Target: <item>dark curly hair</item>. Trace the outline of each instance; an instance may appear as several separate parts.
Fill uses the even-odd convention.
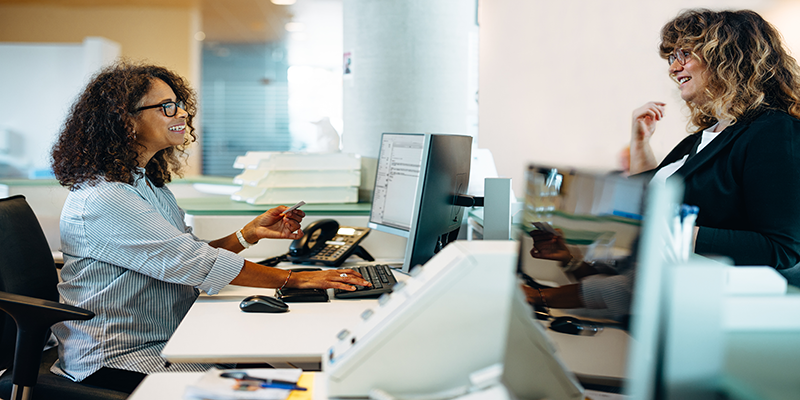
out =
[[[691,102],[687,104],[691,112],[691,124],[701,128],[708,128],[721,119],[729,119],[734,123],[749,111],[765,108],[781,110],[800,118],[800,68],[795,60],[783,46],[779,32],[758,14],[749,10],[715,12],[707,9],[685,10],[662,28],[659,50],[665,60],[677,48],[691,51],[692,57],[706,65],[707,86],[705,93],[709,101],[699,105]]]
[[[133,122],[140,102],[151,88],[155,79],[163,80],[174,92],[177,98],[185,103],[187,133],[183,145],[162,150],[156,153],[144,167],[146,176],[159,188],[171,181],[171,171],[181,176],[181,168],[186,157],[185,148],[197,139],[192,124],[196,111],[196,95],[185,80],[177,74],[159,66],[137,63],[123,60],[105,68],[95,75],[72,107],[52,151],[52,165],[55,176],[62,185],[74,190],[85,184],[91,185],[99,179],[114,182],[133,183],[137,172],[139,152],[145,148],[136,141]]]

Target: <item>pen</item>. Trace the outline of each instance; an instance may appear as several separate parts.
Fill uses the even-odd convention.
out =
[[[692,242],[693,236],[693,232],[697,215],[700,209],[696,206],[682,205],[680,215],[681,213],[682,235],[683,256],[688,260],[688,256],[693,250]]]
[[[260,388],[266,388],[283,389],[287,390],[306,391],[308,388],[298,386],[294,384],[271,383],[264,382],[259,385]]]
[[[675,259],[676,262],[684,261],[684,253],[682,244],[682,224],[679,209],[673,219],[673,226],[671,234],[672,245],[672,249],[674,253]]]
[[[224,378],[228,378],[235,379],[241,381],[256,381],[260,383],[266,384],[285,385],[292,386],[296,386],[295,382],[283,380],[267,378],[263,378],[251,376],[246,373],[242,371],[228,371],[220,374],[220,377]]]

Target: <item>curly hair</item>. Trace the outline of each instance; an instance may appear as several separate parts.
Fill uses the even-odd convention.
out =
[[[662,58],[666,59],[678,48],[691,51],[693,57],[707,66],[706,72],[707,85],[705,94],[709,101],[700,104],[687,102],[691,115],[690,124],[703,129],[710,127],[720,119],[728,119],[733,124],[749,112],[764,108],[781,110],[800,118],[800,68],[795,60],[784,47],[779,32],[758,14],[749,10],[715,12],[706,9],[684,10],[662,28],[659,48]]]
[[[95,75],[73,105],[51,153],[53,171],[59,182],[73,190],[84,184],[93,185],[98,179],[132,184],[138,172],[138,155],[145,148],[137,142],[134,130],[134,119],[140,111],[136,110],[151,88],[156,78],[168,84],[179,100],[185,102],[187,133],[183,145],[164,149],[156,153],[144,167],[146,176],[159,188],[171,181],[171,171],[180,176],[187,146],[197,139],[192,122],[196,112],[196,95],[185,80],[177,74],[159,66],[136,63],[123,60],[105,68]]]

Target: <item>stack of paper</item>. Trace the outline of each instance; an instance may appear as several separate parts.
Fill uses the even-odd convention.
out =
[[[358,201],[358,190],[361,180],[361,161],[359,155],[346,153],[308,153],[286,152],[248,152],[244,155],[237,157],[233,168],[240,168],[244,171],[234,178],[234,183],[242,186],[240,190],[234,193],[231,198],[236,201],[245,201],[251,204],[272,204],[293,203],[300,199],[310,203],[352,203]]]
[[[289,389],[261,388],[249,390],[237,389],[239,382],[235,379],[219,376],[225,372],[244,372],[247,376],[262,379],[287,381],[297,383],[302,373],[302,369],[254,369],[222,370],[215,368],[211,368],[195,383],[187,387],[183,399],[198,400],[203,399],[218,400],[255,399],[282,400],[287,398],[293,392]]]

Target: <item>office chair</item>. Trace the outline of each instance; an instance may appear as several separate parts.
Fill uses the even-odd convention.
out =
[[[66,320],[86,320],[95,316],[91,311],[58,303],[59,297],[57,290],[58,277],[51,251],[37,218],[22,195],[0,199],[0,310],[9,315],[0,315],[0,370],[12,367],[0,376],[0,397],[7,400],[50,399],[125,399],[128,395],[124,393],[77,383],[49,372],[49,368],[57,356],[53,348],[47,351],[43,361],[43,350],[53,324]]]

